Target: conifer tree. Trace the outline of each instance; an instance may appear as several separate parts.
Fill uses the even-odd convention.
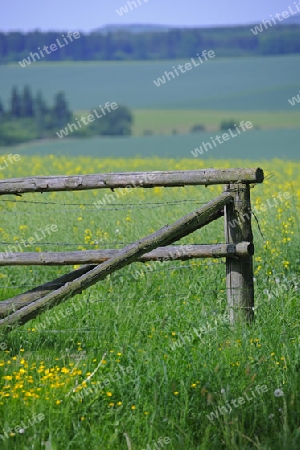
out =
[[[34,112],[33,97],[30,89],[28,85],[26,85],[23,91],[23,95],[21,101],[22,106],[21,111],[21,116],[24,117],[28,117],[32,118],[34,116]]]
[[[18,92],[17,87],[14,86],[12,90],[11,99],[11,106],[10,113],[12,118],[20,118],[21,116],[21,98]]]
[[[48,112],[48,109],[46,104],[42,96],[41,91],[38,91],[34,104],[34,115],[36,123],[38,135],[39,138],[41,138],[44,130],[45,130],[46,126],[46,116]]]
[[[1,100],[1,97],[0,99],[0,121],[3,121],[5,114],[5,110],[3,104]]]
[[[72,116],[72,115],[68,107],[68,104],[65,98],[65,94],[62,92],[58,92],[55,97],[54,100],[54,106],[51,113],[53,126],[58,127],[63,127],[67,125],[67,124],[70,120]]]

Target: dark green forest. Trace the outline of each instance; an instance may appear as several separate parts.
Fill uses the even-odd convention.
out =
[[[281,25],[270,27],[255,35],[251,30],[255,26],[184,29],[174,29],[162,32],[150,32],[132,33],[128,31],[114,31],[103,33],[99,31],[86,34],[80,34],[80,38],[68,43],[62,39],[62,35],[67,36],[68,32],[43,32],[37,31],[26,33],[16,32],[0,33],[0,63],[16,62],[28,57],[31,52],[37,52],[39,46],[41,50],[46,46],[50,46],[57,43],[58,38],[62,45],[58,51],[53,51],[45,55],[45,60],[50,61],[140,60],[158,60],[190,57],[205,49],[213,49],[218,56],[239,56],[276,55],[300,52],[300,25]]]
[[[68,123],[74,122],[78,124],[73,113],[69,108],[68,103],[63,92],[59,92],[54,96],[53,105],[47,105],[40,91],[34,96],[29,87],[26,85],[20,93],[16,86],[12,89],[9,107],[6,111],[0,98],[0,146],[7,146],[38,139],[47,138],[57,138],[57,132],[67,127]],[[131,111],[126,106],[118,105],[117,109],[104,116],[101,119],[87,125],[85,121],[71,133],[65,133],[71,137],[114,136],[119,136],[130,135],[133,118]],[[90,114],[94,114],[94,110],[91,109]]]

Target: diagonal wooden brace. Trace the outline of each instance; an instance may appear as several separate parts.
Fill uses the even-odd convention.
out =
[[[188,235],[219,217],[225,205],[229,204],[232,200],[232,193],[222,193],[221,195],[194,212],[188,214],[171,225],[167,225],[156,232],[149,235],[125,247],[116,255],[72,281],[68,282],[53,292],[43,297],[16,311],[0,321],[0,327],[4,327],[11,326],[16,323],[23,324],[35,317],[47,308],[51,308],[65,300],[71,296],[81,292],[99,281],[104,279],[110,274],[128,265],[144,254],[160,246],[166,246]]]

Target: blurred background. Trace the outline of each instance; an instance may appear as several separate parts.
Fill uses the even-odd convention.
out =
[[[108,2],[89,0],[83,4],[75,4],[69,0],[42,5],[34,0],[24,3],[19,0],[0,5],[0,151],[6,154],[9,147],[18,145],[19,151],[29,154],[80,154],[85,138],[84,153],[93,156],[142,156],[151,154],[160,156],[194,158],[193,152],[221,132],[232,129],[242,121],[251,121],[253,127],[236,139],[232,139],[196,157],[250,157],[257,158],[285,157],[295,160],[298,156],[297,145],[300,138],[300,69],[300,4],[284,0],[244,3],[236,0],[229,2],[218,0],[208,5],[205,1],[192,0],[174,2],[149,0],[113,0]],[[86,117],[107,102],[116,102],[120,107],[101,119],[85,124],[81,117]],[[213,51],[215,56],[199,63],[198,56],[204,51]],[[181,71],[177,67],[192,63],[192,69]]]

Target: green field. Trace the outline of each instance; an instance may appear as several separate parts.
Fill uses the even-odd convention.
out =
[[[197,147],[199,140],[210,138],[207,134],[185,136],[194,125],[202,124],[208,132],[216,133],[223,120],[234,119],[238,124],[241,120],[251,121],[257,130],[291,130],[289,134],[255,134],[245,137],[242,150],[246,155],[254,153],[253,158],[260,157],[262,147],[264,154],[273,157],[281,156],[280,144],[287,150],[287,158],[295,158],[297,151],[295,145],[298,138],[297,128],[300,128],[300,111],[298,103],[293,107],[288,103],[288,99],[296,95],[299,89],[298,75],[300,67],[300,55],[278,57],[256,58],[215,59],[157,88],[152,82],[178,62],[143,62],[67,63],[57,64],[37,63],[24,69],[17,65],[1,66],[1,97],[8,103],[10,91],[13,85],[21,87],[28,83],[34,91],[41,89],[48,102],[56,92],[64,90],[71,107],[78,115],[111,100],[127,105],[133,109],[134,116],[133,135],[152,134],[156,136],[154,140],[95,140],[78,142],[70,144],[40,143],[24,147],[30,151],[36,152],[39,148],[43,154],[47,149],[55,154],[61,150],[69,152],[69,145],[73,146],[75,154],[80,154],[79,146],[84,147],[82,154],[128,156],[153,153],[151,145],[155,145],[155,155],[171,157],[188,157],[190,147]],[[229,141],[228,157],[239,157],[241,139],[239,142]],[[177,137],[164,141],[159,135],[181,134]],[[215,150],[215,157],[223,157],[225,146]]]
[[[167,450],[298,450],[300,445],[299,422],[300,359],[299,346],[299,222],[300,180],[299,162],[279,161],[211,160],[200,163],[199,167],[260,166],[265,170],[266,182],[251,189],[252,204],[256,207],[259,226],[252,220],[256,251],[254,259],[255,281],[255,321],[251,326],[243,324],[233,327],[228,323],[224,260],[217,259],[141,264],[133,264],[113,274],[82,293],[7,334],[1,330],[0,337],[1,348],[0,359],[0,432],[20,425],[23,432],[11,431],[1,439],[1,450],[83,450],[153,450],[160,437],[168,439]],[[27,240],[49,224],[58,226],[56,232],[32,244],[26,251],[61,251],[103,248],[120,248],[195,210],[222,191],[222,186],[201,187],[136,189],[119,199],[117,190],[108,192],[113,200],[102,209],[97,209],[93,204],[105,196],[104,190],[1,196],[0,251],[6,251],[8,245]],[[23,155],[22,160],[1,171],[7,178],[39,174],[73,174],[121,171],[194,169],[196,165],[193,160],[155,159],[126,159]],[[9,298],[70,271],[73,267],[20,266],[0,268],[0,299]],[[179,241],[186,244],[224,242],[224,221],[220,219]],[[32,426],[27,425],[35,413],[44,415],[42,421]],[[278,200],[279,192],[290,194],[288,199]]]
[[[291,129],[300,127],[300,109],[293,110],[291,107],[291,111],[224,111],[218,110],[214,111],[190,110],[138,110],[134,111],[134,118],[133,135],[143,135],[146,131],[150,131],[154,134],[172,134],[173,132],[184,133],[189,133],[193,125],[200,124],[204,126],[207,131],[216,131],[220,130],[220,125],[224,120],[233,119],[238,125],[242,120],[251,121],[255,129]]]
[[[133,111],[133,119],[132,136],[153,135],[164,135],[190,133],[193,126],[199,124],[205,127],[205,131],[211,131],[216,132],[220,130],[221,123],[224,121],[233,120],[238,124],[243,120],[252,122],[254,128],[266,130],[275,129],[291,129],[300,127],[300,111],[296,108],[289,111],[243,111],[201,110],[189,110],[179,109],[161,110],[145,109]],[[79,110],[74,112],[75,117],[87,116],[90,110]]]
[[[141,157],[145,158],[149,157],[190,158],[194,159],[191,151],[200,146],[203,141],[208,142],[211,136],[215,136],[217,132],[207,133],[183,134],[168,136],[157,136],[118,138],[67,139],[46,141],[39,141],[14,147],[2,148],[0,154],[15,153],[22,155],[45,155],[49,154],[77,156],[113,157],[120,158]],[[197,161],[213,158],[265,159],[272,158],[299,160],[300,128],[291,130],[251,130],[224,143],[198,157]],[[0,176],[5,177],[5,171]]]
[[[181,61],[147,62],[69,63],[61,64],[37,62],[26,68],[22,68],[18,65],[0,66],[1,94],[3,101],[7,102],[13,85],[23,86],[28,83],[34,90],[41,89],[46,98],[50,102],[54,94],[61,90],[65,91],[72,109],[83,110],[102,104],[109,100],[127,105],[134,109],[160,109],[258,111],[292,110],[288,100],[299,91],[300,55],[276,57],[262,57],[226,59],[216,58],[186,73],[158,88],[152,82],[165,72],[172,70],[172,66]],[[300,105],[294,107],[299,109]]]

